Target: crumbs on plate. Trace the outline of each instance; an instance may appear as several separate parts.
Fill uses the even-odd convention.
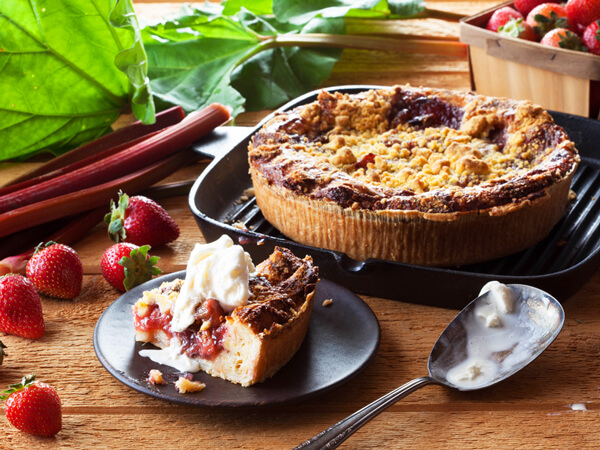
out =
[[[181,375],[175,384],[176,389],[181,393],[192,392],[198,392],[203,390],[206,386],[204,383],[191,380]]]

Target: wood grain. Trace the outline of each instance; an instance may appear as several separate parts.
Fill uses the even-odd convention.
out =
[[[374,311],[381,325],[381,346],[372,364],[360,375],[342,387],[312,400],[290,405],[253,409],[190,408],[171,404],[140,394],[126,387],[106,372],[95,356],[92,340],[95,324],[106,307],[120,295],[100,276],[99,259],[110,242],[101,224],[75,246],[83,261],[85,273],[83,293],[73,301],[42,299],[47,332],[38,342],[7,335],[0,336],[10,353],[0,371],[0,386],[18,381],[24,374],[35,372],[39,379],[56,386],[63,404],[64,429],[53,439],[37,438],[13,429],[2,414],[0,448],[81,448],[274,449],[291,448],[401,384],[426,373],[427,360],[432,344],[457,311],[391,300],[363,297]],[[567,323],[558,339],[535,363],[510,380],[482,392],[462,393],[435,386],[425,387],[395,405],[359,431],[341,447],[349,449],[416,448],[600,448],[600,429],[598,413],[600,378],[598,371],[600,348],[600,273],[596,273],[565,305]],[[470,88],[468,62],[463,58],[351,50],[345,52],[326,85],[406,83],[466,90]],[[155,251],[165,273],[183,269],[193,245],[204,240],[188,208],[186,196],[161,201],[182,229],[179,240]],[[406,26],[406,32],[457,38],[457,26],[429,19]],[[494,2],[432,1],[427,6],[470,14],[487,8]],[[158,18],[180,5],[138,1],[135,5],[139,13]],[[3,182],[35,165],[34,163],[0,165],[0,178]],[[169,181],[195,178],[206,165],[198,164],[174,174]],[[269,112],[245,113],[235,123],[252,126]],[[588,411],[572,411],[571,404],[586,403]]]

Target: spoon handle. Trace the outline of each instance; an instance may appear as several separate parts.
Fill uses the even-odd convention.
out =
[[[399,400],[425,385],[437,383],[432,377],[419,377],[399,387],[383,396],[332,426],[296,447],[295,450],[300,449],[308,449],[312,450],[321,449],[331,449],[336,448],[356,431],[380,413]]]

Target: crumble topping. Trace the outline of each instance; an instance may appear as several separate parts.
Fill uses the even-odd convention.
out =
[[[180,376],[176,382],[175,381],[175,386],[177,390],[181,393],[194,392],[198,392],[203,390],[207,386],[203,383],[187,379],[186,377]]]
[[[490,208],[513,202],[515,198],[525,198],[536,195],[546,187],[569,175],[575,168],[579,159],[574,145],[546,111],[528,102],[486,97],[468,93],[397,86],[389,89],[373,90],[354,95],[322,92],[316,102],[277,116],[269,122],[254,136],[249,148],[250,165],[271,183],[312,198],[333,201],[341,206],[376,210],[387,209],[415,210],[427,212],[448,212]]]
[[[161,371],[157,369],[152,369],[149,371],[148,380],[149,382],[154,385],[166,385],[167,383],[164,379]]]

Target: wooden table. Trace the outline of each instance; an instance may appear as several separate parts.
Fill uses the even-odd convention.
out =
[[[430,348],[456,311],[363,296],[376,315],[381,325],[381,343],[377,356],[365,371],[343,386],[314,399],[290,405],[249,409],[190,408],[160,401],[127,388],[108,373],[95,356],[92,340],[95,325],[102,312],[120,295],[100,276],[99,259],[110,243],[103,226],[98,225],[89,236],[74,246],[84,262],[85,275],[82,295],[71,301],[43,298],[47,334],[37,342],[3,334],[1,338],[8,347],[9,356],[0,369],[0,386],[18,381],[25,374],[36,372],[38,378],[56,387],[62,400],[64,428],[54,439],[38,438],[16,431],[2,415],[0,448],[223,448],[274,449],[291,448],[401,384],[425,374]],[[342,448],[600,448],[600,423],[598,419],[600,343],[599,272],[565,303],[566,319],[564,329],[553,346],[534,363],[509,381],[480,392],[462,393],[434,386],[424,388],[388,409],[348,440]],[[326,85],[361,83],[391,84],[408,82],[413,84],[469,90],[467,59],[426,55],[374,52],[353,50],[345,52]],[[154,252],[162,258],[160,264],[165,273],[183,269],[194,243],[204,241],[187,206],[186,196],[165,199],[162,203],[179,224],[182,232],[179,240]],[[457,36],[457,25],[434,20],[406,22],[407,33],[414,29],[422,34]],[[493,4],[489,2],[433,1],[428,5],[470,15]],[[138,13],[159,16],[174,6],[157,3],[137,3]],[[27,164],[3,164],[0,173],[2,181],[31,167]],[[204,166],[198,165],[178,172],[171,179],[194,179]],[[266,113],[242,114],[237,123],[244,125],[254,124]],[[585,403],[588,411],[573,411],[573,403]]]

